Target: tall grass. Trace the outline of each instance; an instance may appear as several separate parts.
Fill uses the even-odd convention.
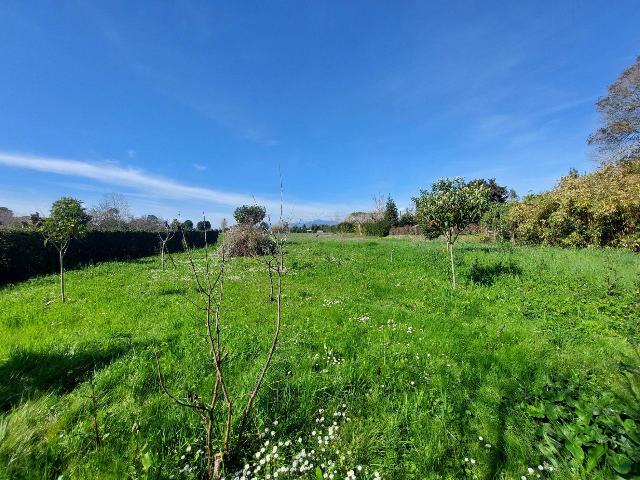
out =
[[[444,243],[398,239],[361,240],[336,237],[318,238],[294,234],[289,246],[283,304],[283,337],[251,417],[246,458],[235,466],[240,470],[262,446],[264,430],[278,421],[277,436],[283,441],[309,436],[315,428],[319,409],[332,413],[345,407],[351,420],[342,426],[333,448],[350,453],[347,466],[360,478],[379,472],[383,478],[530,478],[528,467],[548,478],[610,478],[614,467],[604,458],[587,475],[585,464],[561,447],[553,456],[544,448],[547,419],[532,413],[555,387],[570,385],[578,402],[594,408],[622,410],[619,392],[625,385],[619,363],[632,358],[640,340],[639,256],[616,250],[565,250],[541,247],[513,247],[464,241],[458,249],[459,288],[450,288]],[[163,374],[176,392],[201,391],[214,380],[205,338],[199,334],[201,318],[185,299],[194,295],[186,257],[176,255],[177,269],[161,270],[157,257],[126,263],[116,262],[67,273],[69,299],[64,305],[56,301],[56,277],[43,277],[0,290],[0,478],[196,478],[203,473],[198,416],[178,408],[158,389],[153,352],[162,352]],[[229,264],[224,305],[227,322],[223,333],[236,366],[228,372],[237,395],[249,392],[267,349],[272,327],[268,280],[258,259],[233,259]],[[94,440],[90,379],[95,387],[102,442],[98,448]]]

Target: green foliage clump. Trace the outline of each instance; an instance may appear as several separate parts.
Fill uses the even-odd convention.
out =
[[[266,211],[265,207],[256,205],[244,205],[237,208],[234,212],[234,217],[237,223],[240,224],[253,226],[263,222],[266,216]]]
[[[500,240],[511,239],[513,238],[513,226],[510,220],[509,214],[512,204],[506,203],[490,203],[480,220],[480,225],[486,228],[493,236],[493,241],[500,239]]]
[[[610,393],[600,398],[585,398],[581,391],[581,380],[575,377],[556,379],[550,377],[540,395],[535,396],[527,407],[527,413],[538,422],[539,450],[547,458],[557,463],[568,457],[574,464],[573,470],[576,475],[585,478],[592,474],[599,466],[617,478],[637,478],[640,474],[640,388],[640,365],[636,360],[632,365],[622,366],[622,370],[628,377],[621,383],[631,385],[626,390],[627,397]]]
[[[202,220],[197,222],[196,226],[196,230],[201,231],[207,231],[211,230],[211,223],[207,220]]]
[[[407,209],[401,213],[399,217],[398,222],[398,226],[403,227],[416,225],[417,224],[417,220],[414,213],[411,210]]]
[[[554,245],[572,247],[601,246],[618,246],[640,251],[638,240],[640,229],[640,159],[622,161],[616,164],[605,164],[592,173],[581,175],[574,173],[565,176],[553,190],[540,194],[527,196],[520,202],[513,205],[508,215],[508,221],[512,223],[516,239],[522,243]]]
[[[188,219],[181,223],[181,228],[186,231],[190,231],[194,229],[194,225],[192,220]],[[209,228],[210,230],[210,225]]]
[[[391,227],[398,225],[399,217],[398,210],[395,201],[389,196],[386,201],[383,220]]]
[[[511,193],[506,186],[502,186],[498,185],[495,178],[488,179],[490,180],[482,179],[476,179],[469,182],[469,185],[482,186],[489,191],[489,201],[495,203],[505,203],[508,199],[510,197]]]
[[[489,204],[489,191],[481,184],[466,184],[463,178],[458,177],[454,179],[441,179],[433,183],[431,190],[422,190],[419,196],[413,199],[416,206],[416,214],[418,222],[426,236],[434,239],[443,234],[452,244],[457,237],[468,225],[478,222]]]
[[[49,217],[44,220],[41,225],[41,230],[45,236],[46,241],[56,245],[56,248],[64,248],[71,239],[84,236],[87,232],[87,225],[90,219],[80,201],[70,197],[63,197],[53,203]]]
[[[391,224],[385,220],[381,220],[379,221],[374,221],[366,222],[362,224],[362,229],[365,235],[369,236],[373,236],[384,237],[389,235]]]

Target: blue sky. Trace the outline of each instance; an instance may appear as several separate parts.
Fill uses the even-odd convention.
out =
[[[401,206],[408,206],[411,196],[441,176],[492,177],[523,194],[548,189],[571,167],[586,171],[595,167],[585,140],[599,122],[593,103],[640,52],[640,6],[637,1],[553,1],[523,2],[296,1],[286,2],[42,2],[2,1],[0,5],[0,203],[23,215],[35,210],[47,212],[51,202],[62,195],[75,195],[91,207],[107,192],[124,193],[136,214],[153,213],[168,217],[197,218],[204,209],[215,224],[241,203],[262,202],[275,214],[279,199],[279,168],[284,182],[285,214],[289,219],[336,218],[352,210],[371,207],[373,194],[391,194]]]

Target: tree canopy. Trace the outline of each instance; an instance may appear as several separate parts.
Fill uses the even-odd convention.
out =
[[[48,243],[52,243],[60,248],[64,248],[72,238],[77,238],[85,235],[87,230],[87,225],[90,219],[80,201],[74,198],[68,197],[63,197],[53,203],[50,214],[42,223],[41,229],[46,238]]]
[[[416,206],[416,218],[426,236],[433,237],[445,235],[452,244],[460,232],[471,223],[478,222],[488,205],[490,193],[482,184],[465,183],[464,179],[460,177],[452,179],[441,179],[433,183],[431,190],[421,190],[421,194],[413,199]]]
[[[193,230],[194,226],[193,221],[192,221],[189,219],[188,219],[183,222],[182,223],[182,227],[185,231],[189,231]]]
[[[489,192],[489,201],[496,203],[504,203],[509,199],[511,195],[515,194],[515,191],[511,190],[511,191],[505,186],[498,185],[495,178],[490,178],[489,180],[483,179],[475,179],[469,182],[470,185],[480,185],[485,187]]]
[[[256,205],[242,205],[234,210],[234,217],[237,223],[245,225],[249,225],[253,226],[261,222],[265,219],[266,215],[266,211],[265,207],[260,206]]]
[[[603,125],[594,132],[588,139],[588,143],[597,147],[602,162],[615,162],[627,159],[640,158],[640,56],[635,63],[626,69],[614,83],[609,86],[607,95],[597,100],[596,107],[602,118]]]
[[[395,201],[389,196],[386,201],[384,213],[384,221],[390,226],[394,226],[398,224],[398,210]]]
[[[205,231],[211,230],[211,225],[210,221],[206,220],[202,220],[197,222],[196,226],[196,230],[201,231]]]

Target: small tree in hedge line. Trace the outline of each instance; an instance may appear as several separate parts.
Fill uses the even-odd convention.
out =
[[[63,197],[53,203],[49,217],[44,220],[41,225],[41,230],[45,238],[45,245],[51,244],[57,249],[59,254],[60,276],[60,290],[62,303],[65,301],[64,264],[64,257],[72,239],[81,237],[87,234],[87,225],[90,219],[80,201],[70,197]]]
[[[395,201],[389,196],[386,201],[384,213],[384,220],[390,227],[398,225],[399,216],[397,207]]]
[[[398,222],[398,226],[403,227],[416,225],[416,220],[415,216],[413,212],[407,208],[399,217]]]
[[[181,226],[184,231],[189,231],[193,230],[194,226],[193,222],[189,219],[188,219],[184,221]]]
[[[466,184],[463,178],[457,177],[453,179],[441,179],[432,184],[431,191],[422,190],[419,196],[413,198],[416,208],[417,220],[425,235],[430,238],[436,238],[440,235],[444,236],[446,242],[451,264],[452,287],[456,289],[455,265],[453,251],[453,247],[459,235],[468,225],[478,222],[489,203],[489,190],[480,184]]]
[[[205,220],[200,220],[202,221],[198,221],[196,225],[196,230],[201,231],[206,231],[211,230],[211,224],[209,221]]]
[[[181,223],[177,218],[175,218],[170,222],[169,227],[172,231],[179,231],[181,227],[182,224]],[[166,228],[166,225],[163,226]]]

